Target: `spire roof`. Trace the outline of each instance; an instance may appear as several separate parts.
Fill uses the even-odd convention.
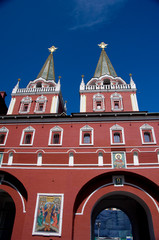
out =
[[[106,48],[108,44],[105,44],[103,41],[102,43],[97,45],[101,48],[102,48],[101,54],[95,71],[94,77],[99,77],[103,75],[109,75],[115,77],[117,77],[117,75],[107,55],[104,49]]]
[[[50,54],[44,64],[42,68],[37,77],[37,78],[41,78],[40,77],[45,79],[46,80],[54,80],[55,82],[55,75],[54,66],[53,53],[57,48],[56,49],[53,45],[51,48],[48,48],[51,53]]]

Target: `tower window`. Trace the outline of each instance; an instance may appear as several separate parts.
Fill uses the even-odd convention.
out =
[[[105,99],[103,95],[98,93],[99,94],[94,95],[93,98],[93,110],[96,111],[104,111],[105,109],[104,103],[104,99]]]
[[[85,133],[84,136],[84,143],[86,144],[90,144],[90,134],[89,133]]]
[[[112,94],[111,97],[111,107],[112,111],[122,111],[123,110],[122,97],[120,94],[116,93],[114,94]]]
[[[105,79],[103,82],[103,85],[110,85],[110,80],[109,79]]]
[[[24,104],[23,107],[23,112],[27,112],[28,110],[28,108],[29,104]]]
[[[97,103],[97,109],[101,109],[101,101],[97,101],[96,105]]]
[[[144,132],[144,141],[147,142],[151,142],[152,141],[151,138],[150,132]]]
[[[39,103],[38,110],[39,111],[43,111],[43,108],[44,104],[43,103]]]
[[[21,103],[19,113],[20,113],[24,114],[29,113],[31,105],[32,99],[33,98],[26,96],[28,97],[24,97],[21,101]]]
[[[41,88],[42,87],[42,83],[40,82],[39,81],[36,85],[37,88]]]
[[[45,112],[47,99],[46,97],[42,95],[43,96],[39,96],[36,101],[36,104],[34,112],[36,113],[40,113]]]
[[[3,128],[0,128],[0,145],[5,145],[7,138],[9,130],[5,127],[1,127]]]
[[[119,109],[119,101],[114,101],[114,109]]]

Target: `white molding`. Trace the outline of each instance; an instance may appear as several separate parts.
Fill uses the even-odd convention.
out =
[[[130,94],[130,95],[132,106],[132,110],[135,111],[139,111],[138,103],[137,100],[136,93],[134,93]]]
[[[105,110],[105,101],[104,103],[105,99],[105,96],[104,98],[103,94],[98,93],[94,95],[93,98],[93,111],[98,112],[106,111]],[[99,110],[96,106],[96,102],[97,102],[100,101],[101,103],[101,107]]]
[[[21,114],[25,114],[30,112],[31,105],[32,101],[32,98],[28,96],[27,97],[23,97],[23,100],[22,98],[19,112]],[[27,111],[23,111],[24,104],[28,104],[28,106]]]
[[[117,124],[113,125],[110,129],[110,135],[111,145],[124,145],[125,143],[125,141],[124,128]],[[114,143],[113,138],[113,131],[118,131],[116,132],[121,131],[122,135],[121,137],[123,138],[121,140],[123,141],[119,143]]]
[[[86,95],[81,94],[80,99],[80,112],[86,112]]]
[[[13,98],[13,96],[10,102],[10,104],[8,110],[7,115],[9,115],[13,113],[14,106],[16,101],[16,98]]]
[[[46,109],[46,107],[47,97],[42,95],[40,96],[36,99],[36,103],[34,112],[37,113],[44,113]],[[41,103],[45,104],[43,106],[43,110],[41,111],[37,110],[39,106],[40,102]]]
[[[122,111],[123,109],[123,103],[121,94],[119,94],[116,92],[112,94],[110,98],[111,100],[111,110],[115,112],[116,111]],[[114,102],[117,101],[119,102],[119,108],[117,109],[114,108]]]
[[[156,144],[156,140],[154,130],[154,128],[148,124],[145,124],[141,126],[140,129],[140,133],[142,144],[147,145],[152,144]],[[152,142],[145,142],[143,136],[143,131],[147,131],[145,130],[150,130],[152,134],[152,139],[153,137]]]
[[[94,145],[94,129],[88,125],[86,125],[81,128],[80,129],[80,137],[79,141],[80,145],[84,146],[83,145],[89,146]],[[83,134],[82,133],[84,132],[91,132],[91,143],[83,143]]]
[[[35,133],[35,129],[33,127],[29,126],[27,128],[23,129],[20,142],[20,146],[32,146],[33,144]],[[26,133],[32,133],[31,143],[29,144],[24,144],[23,142],[25,134]]]
[[[51,146],[61,146],[62,145],[63,137],[63,128],[59,127],[60,126],[57,126],[53,127],[51,130],[50,128],[49,138],[48,145]],[[51,143],[52,141],[53,133],[56,132],[54,133],[59,132],[60,132],[60,143],[59,144],[55,144]]]

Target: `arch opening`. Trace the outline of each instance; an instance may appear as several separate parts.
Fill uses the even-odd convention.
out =
[[[124,240],[128,239],[139,240],[143,239],[148,240],[155,240],[153,228],[151,215],[147,206],[146,210],[146,206],[131,196],[121,193],[122,194],[117,193],[117,194],[103,196],[95,205],[92,211],[91,218],[91,240],[100,239],[113,239]],[[127,220],[127,228],[129,224],[129,229],[119,229],[122,227],[121,222],[117,226],[110,217],[112,214],[120,215],[120,216],[125,214],[128,216],[124,216],[123,219]],[[100,229],[98,222],[102,217],[104,213],[106,218],[103,218],[103,222],[101,222]],[[113,225],[110,225],[110,222],[113,223]],[[111,210],[113,209],[119,209],[119,210]],[[116,222],[118,219],[116,216]]]
[[[11,238],[13,227],[15,216],[15,205],[13,200],[10,196],[9,194],[4,191],[1,190],[0,193],[0,240],[10,240]]]

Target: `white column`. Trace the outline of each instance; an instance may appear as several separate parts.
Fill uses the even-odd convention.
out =
[[[86,95],[81,95],[80,98],[80,112],[86,112]]]
[[[134,111],[139,111],[138,104],[137,100],[136,93],[134,93],[129,96],[131,97],[132,109]]]
[[[8,109],[7,115],[12,114],[13,110],[16,100],[16,98],[12,98]]]
[[[58,112],[59,102],[59,97],[57,96],[53,96],[52,98],[52,102],[51,106],[50,113],[57,113]]]

